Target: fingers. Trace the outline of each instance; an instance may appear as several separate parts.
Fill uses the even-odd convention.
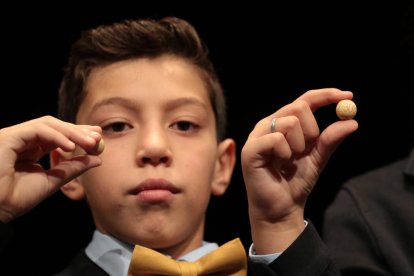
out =
[[[49,170],[47,172],[49,187],[48,195],[50,195],[57,191],[61,186],[68,182],[77,177],[89,169],[99,166],[101,164],[101,160],[98,156],[80,155],[82,156],[77,156],[70,159],[59,162]]]
[[[310,90],[300,96],[296,101],[304,101],[310,108],[314,112],[320,107],[339,102],[340,100],[347,99],[353,99],[353,93],[349,91],[345,91],[334,88],[323,88],[325,89]]]
[[[7,128],[1,130],[0,135],[0,139],[4,146],[10,148],[16,155],[21,155],[21,158],[30,158],[35,159],[56,148],[60,148],[65,151],[70,152],[75,150],[76,144],[87,150],[93,149],[97,143],[101,140],[101,131],[100,127],[96,126],[77,125],[61,121],[49,115],[44,117],[32,120]]]
[[[314,111],[323,106],[339,102],[344,99],[352,99],[353,95],[352,92],[339,90],[334,88],[325,88],[327,89],[311,90],[303,94],[293,102],[281,108],[274,113],[258,122],[253,131],[249,134],[249,139],[260,139],[263,144],[256,149],[263,153],[268,153],[272,151],[276,154],[280,154],[279,158],[286,159],[290,159],[293,155],[300,154],[307,151],[311,147],[313,147],[320,136],[320,132],[318,124],[314,115]],[[330,146],[324,151],[326,156],[329,156],[334,148],[348,135],[357,129],[357,124],[354,120],[354,123],[336,124],[326,131],[323,137],[325,140],[319,141],[321,146]],[[287,141],[283,143],[279,140],[283,138]],[[272,128],[276,129],[274,133],[270,133]],[[274,124],[272,126],[272,119]]]
[[[261,167],[267,164],[271,159],[274,164],[279,164],[284,160],[289,160],[293,154],[292,149],[287,140],[283,134],[279,132],[274,132],[276,133],[266,135],[253,139],[249,139],[243,148],[242,153],[242,158],[244,161],[247,157],[251,162],[247,161],[249,163],[256,164],[255,167]]]
[[[315,139],[320,135],[319,127],[315,118],[309,106],[303,101],[296,101],[283,107],[277,112],[259,121],[250,135],[249,138],[254,139],[264,136],[269,136],[269,141],[274,143],[274,149],[279,144],[278,140],[282,137],[285,139],[291,153],[287,156],[284,150],[284,155],[288,160],[293,156],[291,155],[299,154],[305,151],[307,147],[314,144]],[[273,118],[275,118],[275,133],[271,133],[271,123]],[[283,134],[280,138],[278,134]]]
[[[295,153],[302,152],[305,148],[305,135],[302,128],[299,116],[292,116],[294,115],[274,119],[274,124],[275,132],[271,134],[271,125],[272,121],[267,118],[260,121],[256,126],[251,135],[251,137],[255,138],[259,138],[263,136],[267,136],[266,141],[272,143],[278,143],[278,140],[283,137],[287,140],[287,144],[290,145],[291,151]],[[316,121],[315,125],[317,129]]]

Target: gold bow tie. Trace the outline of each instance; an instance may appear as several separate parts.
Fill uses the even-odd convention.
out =
[[[245,276],[247,272],[247,260],[245,251],[241,241],[237,238],[225,244],[194,262],[177,261],[151,249],[137,245],[135,246],[129,268],[128,275],[130,276],[171,275],[191,276],[200,275],[222,275]]]

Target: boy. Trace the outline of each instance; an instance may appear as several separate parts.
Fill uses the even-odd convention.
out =
[[[217,245],[203,241],[205,214],[210,196],[224,194],[230,182],[235,162],[235,142],[225,137],[225,103],[223,93],[205,47],[191,25],[177,18],[165,18],[159,21],[149,20],[126,21],[88,31],[74,44],[60,91],[59,114],[61,120],[45,117],[4,129],[0,133],[0,153],[6,165],[0,172],[0,221],[7,222],[16,217],[59,188],[72,200],[86,199],[91,209],[96,228],[92,241],[60,275],[127,275],[134,245],[151,248],[174,259],[193,261],[214,250]],[[333,89],[310,90],[290,104],[259,121],[249,136],[242,150],[242,169],[248,195],[253,244],[249,249],[249,275],[328,275],[336,273],[327,254],[312,225],[304,220],[304,205],[321,171],[334,150],[344,138],[357,129],[357,123],[353,120],[335,122],[320,134],[313,112],[319,107],[352,98],[352,93]],[[44,171],[35,164],[41,156],[51,151],[51,171]],[[106,149],[99,157],[88,154],[103,137]],[[33,186],[30,195],[20,195],[29,189],[20,187],[27,177],[42,188]]]

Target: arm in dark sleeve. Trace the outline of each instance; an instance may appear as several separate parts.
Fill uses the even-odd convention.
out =
[[[326,246],[321,239],[315,228],[310,221],[302,234],[297,238],[291,246],[287,249],[273,262],[269,266],[262,264],[249,262],[249,275],[273,275],[282,276],[286,275],[293,276],[305,275],[310,276],[315,276],[320,275],[327,276],[340,275],[339,271],[335,267],[329,254]]]

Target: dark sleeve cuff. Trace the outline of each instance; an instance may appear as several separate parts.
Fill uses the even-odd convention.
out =
[[[305,275],[309,276],[314,275],[340,275],[339,271],[335,268],[333,264],[327,248],[320,237],[316,229],[310,221],[307,226],[298,238],[293,242],[291,246],[284,251],[276,260],[269,265],[272,269],[277,272],[277,275]]]

